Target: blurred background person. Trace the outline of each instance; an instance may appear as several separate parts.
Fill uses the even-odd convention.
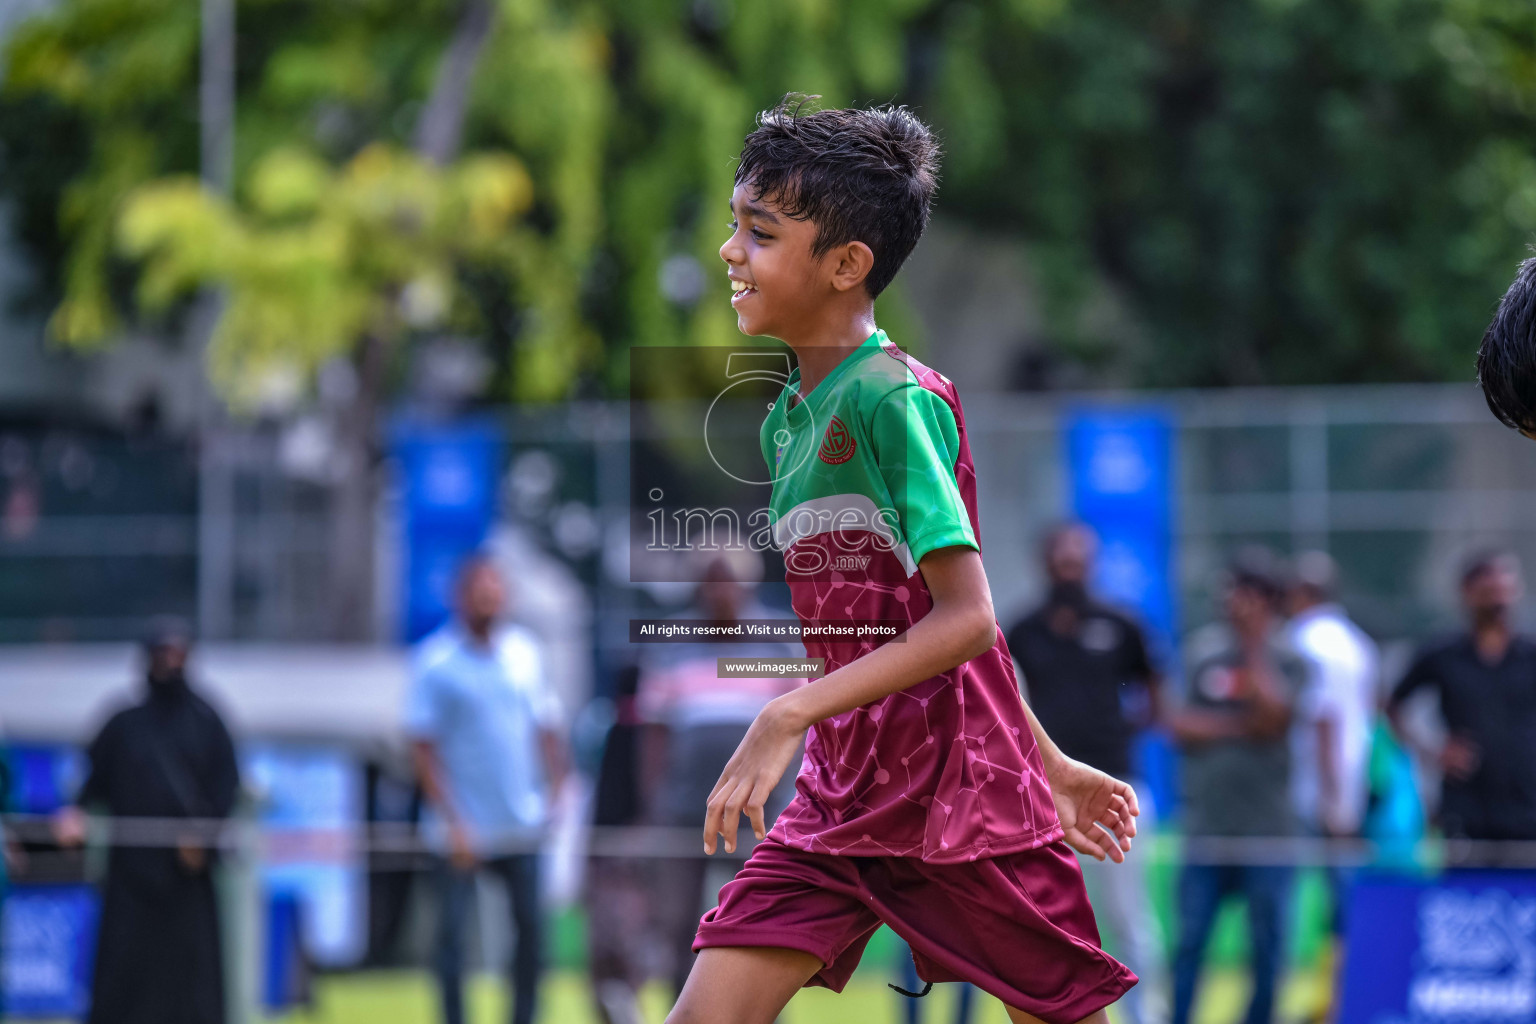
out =
[[[418,646],[405,714],[417,775],[429,805],[428,840],[439,851],[439,926],[435,963],[445,1024],[464,1024],[463,984],[466,923],[479,872],[496,875],[506,887],[516,934],[513,954],[511,1024],[533,1024],[542,965],[544,936],[538,846],[549,819],[551,796],[561,785],[565,759],[560,702],[544,677],[537,641],[528,630],[502,620],[508,605],[508,588],[490,561],[478,554],[465,561],[458,575],[455,617]]]
[[[234,808],[241,783],[233,743],[218,713],[189,686],[186,669],[191,640],[185,624],[169,620],[158,623],[145,643],[147,692],[140,702],[112,716],[87,748],[89,770],[73,806],[60,810],[54,823],[56,837],[69,846],[84,840],[87,811],[99,811],[114,819],[109,836],[122,838],[127,845],[112,844],[104,887],[89,1020],[95,1024],[222,1024],[226,1013],[220,919],[212,873],[215,840],[209,825],[228,817]],[[187,831],[163,831],[172,819],[188,819]],[[129,829],[133,818],[159,819],[147,828]]]
[[[651,971],[656,938],[652,924],[651,873],[644,859],[607,852],[593,854],[588,860],[584,896],[589,972],[597,1011],[603,1024],[642,1024],[638,993]],[[631,663],[617,673],[612,724],[605,737],[595,785],[592,824],[599,830],[633,827],[643,823],[639,784],[641,723],[636,708],[639,668]]]
[[[919,977],[909,946],[904,942],[900,942],[900,949],[897,955],[900,984],[901,1007],[902,1019],[908,1024],[918,1024],[931,1019],[925,1016],[924,1009],[929,1004],[923,1000],[924,984]],[[958,990],[955,1001],[954,1024],[970,1024],[975,992],[974,986],[961,982],[955,986]]]
[[[1194,846],[1180,874],[1177,901],[1179,931],[1173,969],[1173,1024],[1190,1022],[1206,945],[1217,913],[1226,897],[1237,894],[1246,904],[1251,942],[1252,993],[1244,1024],[1271,1024],[1284,952],[1284,925],[1292,868],[1246,857],[1220,862],[1198,847],[1200,839],[1284,837],[1294,833],[1294,818],[1290,798],[1290,751],[1288,739],[1295,703],[1307,682],[1307,664],[1286,645],[1280,630],[1284,590],[1277,562],[1266,549],[1249,548],[1232,560],[1224,585],[1225,622],[1209,627],[1192,639],[1185,663],[1191,667],[1183,703],[1169,715],[1170,730],[1183,752],[1182,778],[1185,833]]]
[[[1379,654],[1375,643],[1351,619],[1337,599],[1338,573],[1336,562],[1325,552],[1311,551],[1296,557],[1287,598],[1291,617],[1287,628],[1289,644],[1310,663],[1309,683],[1297,703],[1292,735],[1292,796],[1300,825],[1312,834],[1337,839],[1359,839],[1367,806],[1370,752],[1380,693]],[[1336,957],[1342,950],[1348,874],[1336,864],[1329,864],[1324,871],[1331,899],[1329,924]]]
[[[1089,588],[1097,546],[1097,536],[1084,524],[1073,522],[1057,526],[1042,536],[1039,552],[1050,588],[1044,604],[1014,625],[1006,634],[1008,646],[1022,673],[1021,683],[1038,718],[1064,753],[1122,779],[1133,779],[1131,747],[1136,732],[1152,722],[1132,709],[1157,709],[1160,682],[1139,624],[1094,598]],[[1079,857],[1096,917],[1108,940],[1108,948],[1142,979],[1116,1006],[1128,1024],[1165,1020],[1167,1011],[1161,931],[1146,892],[1146,858],[1129,858],[1122,864]],[[1148,821],[1147,786],[1134,786],[1143,803],[1143,819]]]
[[[1536,644],[1517,630],[1513,614],[1523,592],[1520,564],[1511,551],[1496,549],[1476,553],[1465,564],[1459,585],[1469,629],[1425,647],[1396,686],[1388,702],[1388,714],[1399,737],[1420,757],[1438,766],[1443,774],[1438,819],[1448,839],[1536,841]],[[1404,723],[1404,703],[1422,690],[1438,696],[1438,715],[1447,736],[1438,750]]]
[[[720,678],[718,658],[804,658],[804,646],[779,640],[733,640],[727,643],[660,643],[647,645],[643,653],[637,707],[645,728],[642,735],[642,798],[651,824],[677,828],[700,828],[709,794],[759,711],[770,701],[804,683],[804,678]],[[655,865],[654,907],[658,922],[672,955],[671,981],[674,995],[681,992],[695,957],[691,946],[705,905],[704,888],[709,865],[692,843],[684,855],[660,858]],[[749,620],[793,621],[761,604],[755,592],[763,570],[759,556],[747,550],[724,550],[703,556],[693,604],[681,617],[730,625]],[[765,805],[765,823],[771,823],[793,797],[797,771],[787,772]],[[751,844],[743,843],[726,863],[733,874],[750,852]]]

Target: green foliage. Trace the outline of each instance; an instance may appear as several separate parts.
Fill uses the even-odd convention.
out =
[[[440,175],[405,154],[457,20],[461,0],[241,0],[235,196],[221,203],[195,191],[198,12],[188,0],[64,0],[11,39],[0,101],[0,189],[22,201],[21,233],[39,257],[55,336],[73,344],[99,343],[132,316],[165,312],[195,283],[222,282],[230,295],[218,351],[219,378],[235,393],[255,365],[281,362],[303,371],[371,334],[399,345],[443,327],[485,338],[502,365],[502,393],[523,400],[623,391],[631,345],[728,344],[737,337],[717,263],[734,155],[753,115],[790,90],[821,94],[829,104],[903,99],[940,126],[947,153],[940,214],[1028,240],[1057,353],[1153,385],[1465,378],[1483,321],[1536,228],[1536,8],[1526,0],[1013,0],[501,0],[472,84],[462,161]],[[1108,281],[1144,328],[1137,340],[1097,335],[1088,309]],[[470,194],[503,197],[489,221],[467,207]],[[401,312],[425,295],[443,312],[441,322]],[[902,316],[899,283],[881,315]],[[417,212],[401,221],[383,214],[394,202]]]
[[[280,148],[251,168],[248,203],[237,206],[214,198],[194,180],[169,178],[141,187],[131,195],[117,224],[121,251],[143,265],[136,294],[141,307],[155,312],[204,285],[222,284],[229,298],[213,339],[211,369],[220,388],[239,403],[254,401],[273,376],[306,376],[327,360],[350,353],[360,337],[391,341],[450,322],[454,304],[465,300],[456,290],[455,267],[468,262],[510,266],[517,257],[515,222],[532,201],[532,184],[522,165],[512,157],[482,154],[463,159],[445,171],[383,144],[368,147],[336,172],[310,153]]]
[[[458,329],[485,337],[504,357],[506,394],[519,399],[559,399],[578,386],[603,392],[623,388],[629,346],[728,343],[737,337],[717,262],[735,154],[754,114],[792,87],[840,101],[899,92],[904,79],[905,28],[923,0],[758,5],[503,0],[475,77],[465,137],[469,153],[515,153],[532,184],[528,216],[509,221],[494,254],[421,244],[416,228],[392,232],[340,199],[356,186],[356,162],[376,143],[404,146],[453,28],[457,3],[372,0],[325,6],[290,0],[241,0],[236,197],[224,203],[201,194],[186,177],[196,170],[196,10],[181,0],[71,0],[28,26],[11,42],[0,137],[18,149],[20,112],[42,100],[55,124],[82,123],[89,154],[61,153],[50,163],[11,162],[1,187],[50,199],[64,213],[55,230],[31,232],[37,251],[61,253],[47,265],[57,300],[51,330],[61,341],[83,346],[107,339],[129,316],[165,312],[193,286],[223,283],[229,296],[216,350],[215,376],[234,398],[260,378],[256,367],[306,370],[348,349],[365,330],[401,343],[428,328],[391,312],[414,285],[413,274],[454,295],[451,314]],[[659,283],[666,265],[677,260],[715,286],[667,296]],[[379,254],[398,250],[413,259],[381,267]],[[437,203],[424,185],[412,202]]]
[[[30,199],[24,232],[29,239],[45,238],[44,248],[60,257],[45,268],[47,285],[60,298],[51,322],[52,334],[69,344],[99,343],[120,324],[111,293],[112,223],[123,196],[162,167],[195,159],[196,134],[183,126],[195,121],[195,81],[199,28],[196,6],[174,0],[81,0],[59,15],[35,18],[20,26],[6,53],[6,92],[15,99],[7,108],[5,140],[8,190]],[[49,245],[45,227],[36,220],[51,208],[64,246]],[[49,152],[63,135],[84,135],[84,152],[72,145],[62,153]]]
[[[58,296],[50,327],[55,339],[77,346],[103,343],[131,316],[165,314],[198,286],[222,285],[226,298],[210,370],[232,400],[250,400],[270,373],[306,375],[326,359],[350,354],[365,336],[397,345],[445,329],[490,336],[511,346],[512,334],[490,318],[511,300],[521,312],[513,393],[522,398],[559,398],[582,367],[600,361],[600,347],[579,312],[581,283],[600,225],[604,102],[603,41],[560,5],[507,1],[488,45],[467,132],[471,149],[442,174],[407,153],[415,122],[455,26],[458,3],[374,0],[318,5],[292,0],[245,0],[240,4],[235,196],[218,200],[196,185],[198,8],[181,0],[73,0],[27,24],[10,43],[0,133],[8,154],[25,151],[39,121],[82,125],[85,144],[45,160],[7,159],[3,185],[56,209],[57,260],[45,266],[45,286]],[[34,221],[27,237],[45,257],[54,238]]]
[[[1168,385],[1468,378],[1481,329],[1536,229],[1536,6],[1522,0],[1168,0],[1156,4],[1079,0],[1033,22],[1007,16],[1012,3],[957,5],[937,91],[950,145],[947,211],[1032,239],[1061,348],[1133,362],[1133,380]],[[1077,325],[1086,285],[1101,274],[1124,291],[1151,336],[1133,351],[1121,339],[1088,337]]]

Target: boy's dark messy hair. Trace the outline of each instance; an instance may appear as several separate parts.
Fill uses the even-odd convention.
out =
[[[1536,436],[1536,257],[1523,262],[1484,335],[1477,357],[1477,377],[1490,410],[1505,425]]]
[[[939,146],[928,128],[903,105],[858,109],[813,110],[814,97],[790,96],[757,117],[757,128],[747,136],[735,176],[735,184],[748,186],[756,200],[772,201],[786,216],[813,222],[818,228],[811,255],[820,258],[836,245],[862,241],[874,252],[874,262],[864,284],[871,297],[878,296],[891,282],[925,230],[937,181]]]

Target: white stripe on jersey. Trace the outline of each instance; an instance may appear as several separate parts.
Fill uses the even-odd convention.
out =
[[[909,576],[918,570],[906,541],[900,540],[892,525],[867,495],[856,493],[842,493],[803,501],[786,511],[773,525],[773,542],[780,551],[786,551],[793,543],[822,534],[840,531],[873,533],[880,538],[881,546],[895,555]],[[893,510],[882,510],[894,519]]]

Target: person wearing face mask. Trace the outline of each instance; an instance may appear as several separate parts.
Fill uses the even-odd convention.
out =
[[[85,809],[98,810],[112,818],[112,844],[104,884],[89,1022],[93,1024],[221,1024],[226,1019],[219,920],[213,877],[218,822],[232,814],[241,785],[233,742],[219,714],[189,686],[186,669],[191,640],[186,624],[168,619],[157,624],[146,641],[146,693],[139,702],[111,717],[86,750],[90,769],[73,805],[60,812],[54,822],[55,836],[64,845],[78,845],[85,837]],[[186,818],[186,830],[160,828]]]
[[[1043,604],[1008,630],[1005,640],[1021,671],[1021,684],[1040,722],[1065,754],[1121,779],[1131,778],[1131,744],[1137,732],[1157,720],[1160,677],[1150,658],[1142,629],[1134,620],[1094,598],[1089,588],[1098,539],[1087,525],[1071,521],[1050,529],[1041,539],[1040,556],[1050,589]],[[1165,989],[1159,928],[1147,895],[1144,860],[1119,864],[1079,856],[1090,898],[1110,950],[1142,980],[1116,1007],[1130,1024],[1144,1024],[1164,1018]],[[1146,786],[1135,786],[1146,809]]]
[[[1523,591],[1519,561],[1505,549],[1478,552],[1465,563],[1461,578],[1461,597],[1470,628],[1423,650],[1393,691],[1386,710],[1395,731],[1417,755],[1437,765],[1444,777],[1438,818],[1447,837],[1452,839],[1536,841],[1536,689],[1536,642],[1518,632],[1513,617]],[[1433,691],[1439,696],[1439,714],[1447,734],[1443,745],[1434,747],[1404,727],[1404,702],[1421,691]]]

